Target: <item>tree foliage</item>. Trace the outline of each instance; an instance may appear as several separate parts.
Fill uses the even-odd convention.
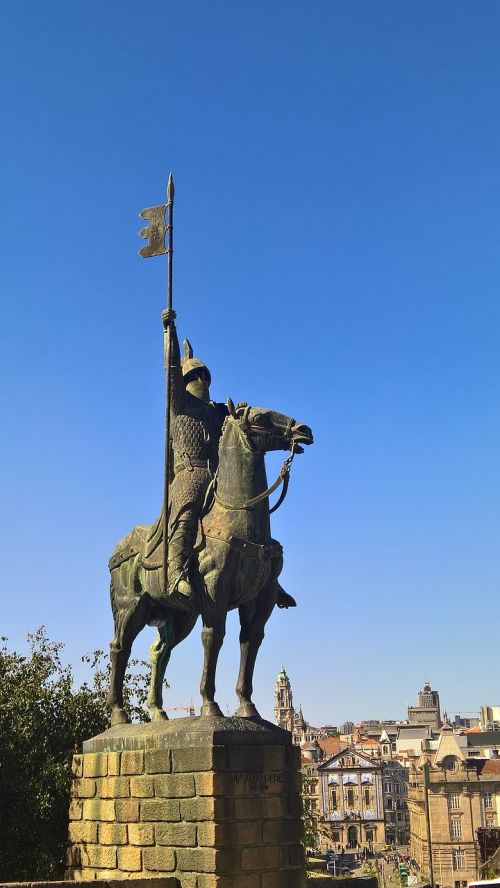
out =
[[[81,750],[83,741],[105,730],[110,725],[104,705],[110,668],[104,665],[104,654],[100,651],[82,658],[94,667],[92,686],[86,683],[75,689],[71,666],[64,666],[61,660],[62,643],[49,641],[43,627],[28,635],[29,656],[7,650],[5,637],[0,652],[0,880],[13,881],[62,878],[66,852],[72,754]],[[127,706],[138,720],[147,720],[144,709],[146,676],[135,673],[126,682]]]

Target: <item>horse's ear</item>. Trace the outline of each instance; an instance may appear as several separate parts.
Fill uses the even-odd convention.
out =
[[[227,406],[229,413],[232,417],[236,417],[236,412],[234,404],[231,398],[227,398]]]
[[[184,351],[184,360],[191,359],[193,356],[193,349],[191,343],[187,339],[183,341]]]

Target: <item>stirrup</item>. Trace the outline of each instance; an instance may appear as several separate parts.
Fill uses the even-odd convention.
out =
[[[180,601],[188,602],[192,600],[194,595],[193,590],[188,578],[187,568],[183,568],[179,573],[176,579],[172,582],[168,583],[167,591],[168,597]],[[183,592],[179,587],[181,583],[190,591]]]
[[[173,605],[182,607],[182,609],[192,611],[194,607],[194,594],[191,590],[191,595],[186,595],[181,592],[178,587],[178,582],[174,586],[171,591],[168,592],[168,599]]]

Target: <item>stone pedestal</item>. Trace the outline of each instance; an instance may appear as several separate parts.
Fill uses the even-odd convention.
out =
[[[85,743],[83,754],[75,756],[69,831],[68,878],[82,880],[135,878],[161,876],[178,878],[181,888],[303,888],[305,882],[301,837],[300,750],[292,745],[290,734],[267,722],[235,718],[189,718],[142,725],[119,725]]]

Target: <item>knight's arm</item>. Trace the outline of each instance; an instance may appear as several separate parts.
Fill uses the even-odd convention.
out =
[[[182,374],[179,341],[174,321],[175,317],[175,311],[167,309],[162,313],[162,317],[164,329],[164,356],[165,370],[167,373],[167,363],[170,350],[170,408],[173,415],[177,414],[181,412],[185,401],[186,391]]]

